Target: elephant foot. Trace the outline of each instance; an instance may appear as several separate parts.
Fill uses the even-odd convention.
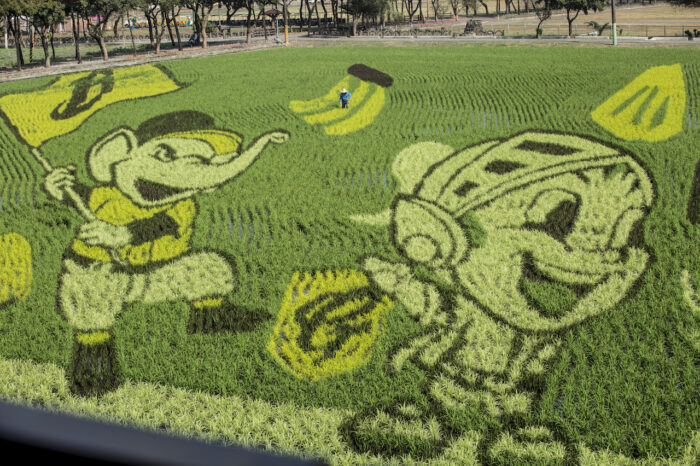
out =
[[[188,334],[212,334],[220,332],[228,332],[235,333],[251,331],[270,318],[267,313],[248,311],[231,305],[224,302],[223,298],[211,298],[192,303],[187,330]]]
[[[113,340],[110,334],[106,332],[77,333],[70,378],[70,388],[74,394],[82,396],[99,396],[115,389],[122,383],[123,379],[119,367]]]
[[[576,449],[569,443],[560,438],[549,428],[542,426],[527,426],[502,432],[485,450],[485,464],[504,465],[517,465],[526,464],[549,465],[578,464]]]
[[[356,415],[345,424],[343,431],[347,442],[351,444],[360,452],[373,454],[383,457],[398,457],[410,455],[412,459],[427,459],[435,456],[442,451],[445,443],[442,430],[438,421],[434,416],[427,415],[423,410],[414,404],[406,403],[387,407],[377,407]]]

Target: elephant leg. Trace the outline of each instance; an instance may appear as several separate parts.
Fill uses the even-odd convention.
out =
[[[73,357],[69,371],[69,383],[73,393],[83,396],[98,396],[117,388],[122,382],[123,378],[117,358],[112,331],[113,324],[121,311],[132,279],[126,274],[113,272],[111,264],[94,264],[90,266],[82,266],[68,259],[64,263],[64,272],[62,276],[59,294],[59,305],[64,316],[73,329],[74,337]]]
[[[482,458],[485,464],[503,465],[520,464],[557,465],[578,464],[578,450],[574,444],[561,437],[556,429],[538,425],[526,425],[521,426],[511,425],[510,428],[493,437],[482,446]]]
[[[148,284],[142,299],[147,303],[182,300],[187,301],[191,307],[187,330],[189,334],[206,333],[213,333],[221,331],[245,331],[254,329],[261,321],[269,319],[270,315],[243,311],[228,304],[228,295],[234,290],[234,275],[230,264],[218,254],[209,252],[202,252],[185,256],[170,263],[149,274],[146,280]]]

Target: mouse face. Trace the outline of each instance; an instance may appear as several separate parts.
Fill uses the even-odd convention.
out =
[[[408,261],[451,276],[468,297],[476,300],[489,312],[516,328],[531,331],[553,331],[570,326],[609,309],[620,301],[645,268],[648,256],[634,234],[652,203],[651,182],[642,168],[633,158],[607,146],[577,137],[551,134],[527,133],[502,142],[488,143],[452,154],[427,167],[413,190],[397,196],[391,211],[391,230],[395,246]]]

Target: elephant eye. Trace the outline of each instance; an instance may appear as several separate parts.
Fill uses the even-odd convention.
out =
[[[169,162],[175,160],[175,151],[169,146],[164,144],[160,144],[154,149],[153,157],[158,159],[164,162]]]

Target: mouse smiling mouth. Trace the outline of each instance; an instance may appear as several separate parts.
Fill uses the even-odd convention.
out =
[[[176,196],[188,190],[185,189],[178,189],[158,183],[142,179],[138,179],[135,183],[135,187],[144,199],[148,201],[153,202]]]

